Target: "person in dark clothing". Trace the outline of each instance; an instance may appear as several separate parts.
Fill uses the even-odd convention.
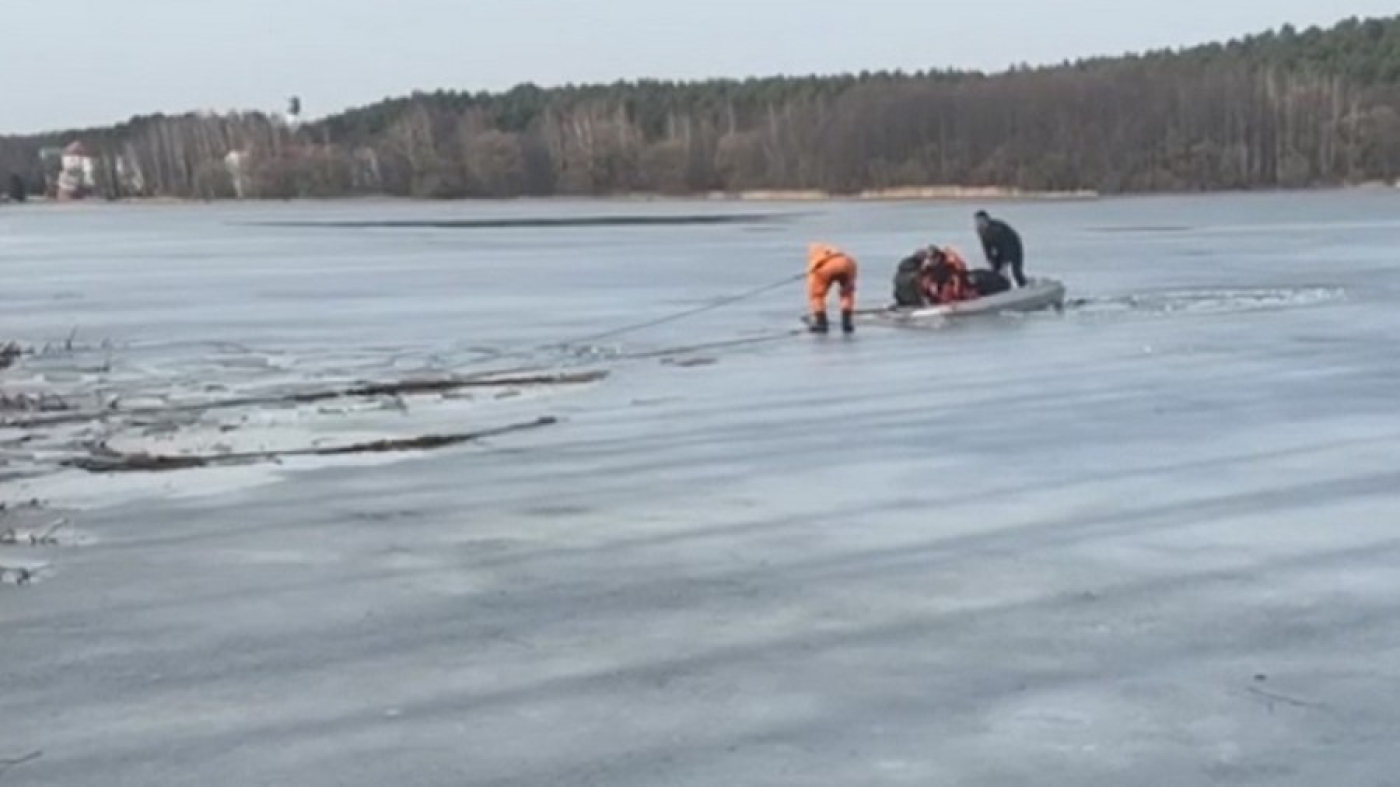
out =
[[[1027,281],[1023,271],[1024,263],[1024,250],[1020,236],[1011,226],[1003,221],[991,218],[987,212],[979,211],[976,215],[977,232],[981,240],[987,261],[994,272],[1001,274],[1003,270],[1009,267],[1013,278],[1018,287],[1026,287]]]
[[[900,308],[919,308],[926,305],[924,290],[925,267],[930,257],[928,249],[921,249],[899,263],[894,277],[893,286],[895,305]]]

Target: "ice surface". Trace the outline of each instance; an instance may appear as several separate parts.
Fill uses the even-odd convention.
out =
[[[838,242],[861,258],[863,305],[882,304],[897,257],[931,241],[975,251],[968,205],[803,205],[789,221],[751,226],[477,230],[268,228],[254,221],[488,218],[685,210],[685,205],[360,205],[0,210],[0,338],[61,345],[75,325],[94,372],[73,376],[68,361],[35,359],[0,379],[5,389],[41,369],[46,383],[158,403],[528,364],[612,370],[600,385],[512,400],[408,401],[406,413],[364,402],[339,411],[260,410],[240,440],[336,439],[558,415],[559,427],[415,457],[96,479],[68,471],[4,485],[0,497],[37,483],[91,542],[23,552],[49,566],[42,583],[0,589],[0,760],[44,752],[0,776],[12,785],[437,784],[1378,784],[1394,778],[1400,670],[1400,414],[1400,308],[1400,195],[1372,192],[996,205],[1028,238],[1031,272],[1063,279],[1080,304],[1063,314],[971,321],[926,331],[871,326],[853,339],[789,337],[804,303],[800,286],[581,351],[548,346],[668,314],[800,272],[807,240]],[[169,440],[215,439],[199,421]],[[113,438],[150,446],[162,437],[127,432]]]

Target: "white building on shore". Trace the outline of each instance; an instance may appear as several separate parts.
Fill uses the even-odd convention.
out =
[[[40,152],[51,196],[61,200],[83,199],[91,195],[96,187],[96,161],[80,141],[75,141],[63,148],[46,148]]]

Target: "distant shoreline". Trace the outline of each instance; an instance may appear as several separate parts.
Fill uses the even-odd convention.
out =
[[[725,201],[783,202],[826,201],[948,201],[953,202],[1023,200],[1093,200],[1101,198],[1100,192],[1090,190],[1066,191],[1026,191],[1016,188],[994,187],[940,186],[922,186],[867,190],[851,194],[841,194],[818,190],[751,190],[734,193],[716,192],[709,195],[710,199]]]
[[[10,209],[31,206],[74,207],[118,204],[124,205],[165,206],[229,204],[268,205],[280,203],[421,203],[425,204],[550,203],[566,202],[589,203],[749,203],[757,204],[882,203],[906,202],[910,203],[1035,202],[1044,203],[1163,197],[1206,197],[1213,196],[1364,191],[1375,192],[1400,191],[1400,181],[1393,183],[1375,180],[1361,183],[1322,185],[1298,188],[1222,189],[1191,191],[1158,191],[1103,194],[1094,190],[1064,191],[1031,191],[1001,187],[930,186],[870,190],[854,193],[836,193],[812,189],[760,189],[731,192],[718,191],[677,194],[645,192],[587,195],[558,194],[538,196],[430,198],[381,194],[367,194],[324,197],[195,199],[163,196],[108,199],[94,197],[78,200],[61,200],[45,196],[32,196],[24,205],[0,200],[0,208]]]
[[[626,202],[867,202],[955,202],[1020,200],[1037,201],[1097,200],[1104,196],[1093,190],[1070,191],[1025,191],[1020,189],[999,187],[923,186],[868,190],[846,194],[813,189],[758,189],[735,192],[718,191],[675,194],[656,192],[631,192],[612,194],[582,195],[558,194],[545,196],[426,198],[374,194],[328,197],[260,198],[223,198],[207,199],[168,197],[128,197],[109,199],[93,197],[77,200],[60,200],[45,196],[31,197],[29,203],[50,205],[121,204],[174,205],[216,203],[270,204],[280,202],[339,201],[408,201],[432,203],[474,202],[569,201]]]

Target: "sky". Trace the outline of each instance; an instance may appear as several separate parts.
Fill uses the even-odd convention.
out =
[[[316,117],[419,89],[503,89],[525,81],[546,85],[648,77],[680,79],[953,67],[998,70],[1019,62],[1042,64],[1085,56],[1208,42],[1273,28],[1285,23],[1329,25],[1348,16],[1388,16],[1400,12],[1395,0],[865,0],[237,0],[0,0],[6,67],[0,69],[0,134],[109,124],[141,113],[244,109],[281,110],[289,96],[300,96],[306,117]]]

